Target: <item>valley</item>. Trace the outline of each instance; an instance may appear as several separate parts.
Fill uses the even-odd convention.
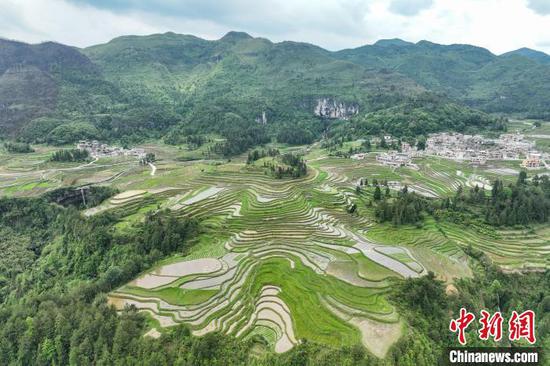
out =
[[[109,213],[117,216],[116,231],[130,232],[151,213],[163,211],[176,218],[199,219],[202,228],[190,253],[165,258],[127,283],[109,293],[109,302],[121,311],[130,306],[150,317],[151,325],[147,333],[158,337],[176,324],[186,324],[196,336],[218,331],[244,340],[262,337],[271,351],[286,352],[305,340],[340,348],[360,343],[379,358],[403,335],[405,324],[401,314],[387,297],[402,279],[424,276],[430,271],[449,286],[457,279],[473,277],[471,258],[465,253],[472,249],[482,251],[500,268],[507,272],[544,270],[550,268],[550,234],[545,226],[536,225],[531,228],[497,228],[478,222],[467,225],[428,217],[419,225],[394,225],[377,222],[374,203],[375,180],[384,188],[385,181],[400,182],[397,186],[386,189],[385,195],[395,196],[405,187],[429,199],[453,197],[459,187],[470,188],[499,178],[511,183],[518,178],[510,162],[494,160],[480,166],[433,156],[413,158],[417,167],[388,167],[376,161],[376,150],[359,160],[335,156],[318,143],[306,146],[272,145],[282,153],[302,153],[307,166],[307,174],[301,177],[277,179],[267,174],[264,165],[269,156],[247,164],[245,156],[223,159],[181,160],[181,156],[201,155],[197,150],[151,142],[139,146],[143,151],[155,153],[154,166],[139,164],[135,157],[105,156],[83,163],[57,163],[48,161],[49,147],[39,145],[32,154],[3,154],[0,170],[1,191],[4,195],[31,196],[64,186],[108,185],[120,192],[97,206],[84,209],[82,213],[88,217]],[[352,141],[341,146],[342,152],[361,143]],[[546,173],[544,166],[528,175]],[[363,178],[372,184],[361,185]]]
[[[524,47],[507,53],[462,43],[461,36],[442,45],[424,40],[374,39],[376,28],[394,29],[393,24],[366,23],[372,34],[358,40],[355,27],[363,7],[344,2],[328,14],[337,18],[341,8],[356,13],[340,23],[313,21],[335,37],[316,44],[286,40],[292,33],[255,31],[252,35],[223,26],[225,35],[206,37],[206,26],[196,23],[198,36],[167,31],[173,20],[158,28],[140,27],[138,36],[124,20],[114,32],[95,36],[86,22],[86,40],[69,45],[54,42],[26,43],[49,36],[47,32],[21,41],[0,38],[0,365],[32,365],[333,366],[429,366],[446,364],[448,350],[465,342],[453,331],[465,309],[477,315],[486,310],[504,317],[531,316],[537,333],[529,337],[480,337],[484,323],[478,318],[464,331],[468,346],[550,349],[550,55]],[[409,18],[432,14],[428,0],[412,15],[412,2],[392,0],[365,5],[365,9],[394,15],[398,24]],[[97,11],[111,3],[89,4],[65,4],[72,10]],[[521,39],[507,42],[509,26],[504,31],[494,28],[509,52]],[[252,21],[270,29],[269,16],[285,14],[270,10]],[[351,30],[354,35],[333,50],[323,48]],[[203,12],[219,14],[237,7],[217,5]],[[444,40],[451,26],[443,32],[422,35]],[[298,30],[301,25],[293,16],[283,18]],[[305,13],[316,18],[324,3]],[[132,17],[149,18],[138,10],[127,13]],[[549,48],[533,40],[522,46]],[[204,7],[186,3],[184,12]],[[184,20],[175,29],[180,31],[192,24]],[[171,8],[174,1],[150,9]]]

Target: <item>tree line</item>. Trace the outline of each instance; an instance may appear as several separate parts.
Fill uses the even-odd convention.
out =
[[[87,150],[79,149],[63,149],[54,152],[50,158],[51,161],[60,162],[82,162],[88,160],[90,156],[89,152]]]
[[[274,148],[270,148],[266,149],[255,149],[252,151],[248,153],[247,160],[246,164],[251,164],[256,161],[263,158],[268,156],[270,157],[274,157],[280,155],[280,151],[278,149]]]
[[[31,146],[30,144],[23,142],[7,142],[3,144],[5,148],[8,152],[15,153],[31,153],[35,151]]]
[[[505,185],[499,178],[493,182],[490,195],[486,193],[484,188],[478,186],[472,187],[465,191],[463,187],[459,186],[454,196],[437,199],[429,199],[410,192],[406,186],[393,198],[386,184],[373,180],[372,186],[374,187],[372,198],[377,203],[374,212],[377,219],[381,222],[391,222],[395,225],[421,223],[424,214],[433,215],[438,219],[444,217],[460,221],[473,219],[482,221],[492,226],[511,226],[520,225],[525,226],[537,223],[547,223],[550,219],[550,179],[546,176],[535,176],[529,180],[526,173],[521,171],[516,183]],[[356,192],[361,193],[361,187],[368,186],[368,179],[361,178]],[[384,195],[380,185],[386,186]]]

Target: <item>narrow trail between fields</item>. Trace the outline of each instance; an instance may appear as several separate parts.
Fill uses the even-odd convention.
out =
[[[157,169],[155,165],[149,162],[148,164],[151,168],[151,172],[150,175],[153,176],[155,175]]]

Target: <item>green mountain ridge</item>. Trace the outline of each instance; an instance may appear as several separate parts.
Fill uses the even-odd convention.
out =
[[[528,48],[521,48],[516,50],[505,53],[500,56],[510,56],[517,55],[532,59],[533,60],[543,64],[550,64],[550,55],[546,54],[546,53]]]
[[[331,119],[348,119],[424,98],[427,93],[443,104],[461,104],[488,112],[509,113],[546,117],[550,113],[546,102],[550,93],[550,66],[535,60],[526,53],[497,56],[483,48],[467,45],[440,45],[426,41],[412,43],[397,39],[379,41],[373,45],[333,52],[311,44],[288,41],[275,43],[263,38],[255,38],[243,32],[230,32],[218,40],[208,40],[170,32],[145,36],[122,36],[103,44],[80,49],[50,42],[34,45],[0,39],[0,124],[4,135],[32,141],[37,139],[32,131],[39,127],[42,140],[55,143],[58,135],[44,127],[43,118],[50,118],[47,126],[69,128],[72,136],[84,135],[104,139],[146,136],[157,137],[190,133],[219,133],[226,136],[239,130],[262,129],[273,137],[292,126],[296,131],[318,136],[326,129]]]
[[[372,67],[387,68],[407,76],[428,89],[448,96],[452,99],[470,106],[489,112],[514,113],[522,113],[536,117],[548,117],[548,108],[545,104],[550,94],[550,66],[533,57],[533,53],[518,50],[504,55],[498,56],[483,48],[462,44],[441,45],[426,41],[421,41],[415,44],[403,41],[398,43],[394,41],[360,47],[355,49],[343,50],[336,53],[338,57]]]

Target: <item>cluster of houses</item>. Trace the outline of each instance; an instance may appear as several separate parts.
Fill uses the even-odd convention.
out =
[[[526,168],[539,168],[543,162],[542,155],[535,150],[535,143],[531,141],[525,140],[524,136],[520,134],[502,134],[499,138],[495,139],[486,138],[480,135],[466,135],[458,133],[439,133],[430,135],[426,142],[425,154],[433,155],[460,161],[467,161],[477,165],[483,165],[489,160],[520,160],[524,158],[521,165]]]
[[[376,156],[376,161],[381,164],[386,166],[395,167],[400,167],[405,166],[415,168],[417,168],[416,164],[412,163],[413,154],[405,152],[390,151],[386,153],[381,153]]]
[[[76,148],[80,150],[85,150],[89,152],[90,156],[97,158],[103,157],[122,156],[134,156],[140,159],[145,158],[146,153],[144,149],[140,148],[125,149],[125,148],[113,146],[108,146],[110,145],[100,143],[96,140],[90,141],[86,140],[82,140],[77,143]]]
[[[420,156],[420,152],[417,151],[416,147],[412,147],[406,143],[402,143],[402,147],[401,152],[396,151],[392,150],[387,152],[377,154],[376,161],[381,164],[387,166],[394,167],[409,166],[407,167],[417,168],[417,165],[412,162],[412,158]],[[358,153],[350,156],[352,160],[361,160],[365,159],[369,155],[366,153]]]
[[[425,151],[402,141],[400,152],[390,151],[378,154],[376,158],[377,162],[383,165],[394,167],[406,166],[413,167],[417,166],[411,162],[413,158],[425,155],[437,156],[458,161],[467,161],[475,165],[484,165],[489,160],[521,160],[521,167],[535,169],[545,165],[545,157],[539,152],[535,150],[535,143],[525,139],[524,135],[518,133],[514,134],[503,134],[495,139],[486,138],[480,135],[466,135],[458,133],[449,133],[445,132],[432,134],[427,137]],[[389,145],[398,142],[391,136],[383,136],[385,142]],[[367,154],[359,153],[351,156],[352,159],[359,160],[366,158]],[[379,141],[370,141],[377,144],[381,143],[381,138],[375,138]]]

